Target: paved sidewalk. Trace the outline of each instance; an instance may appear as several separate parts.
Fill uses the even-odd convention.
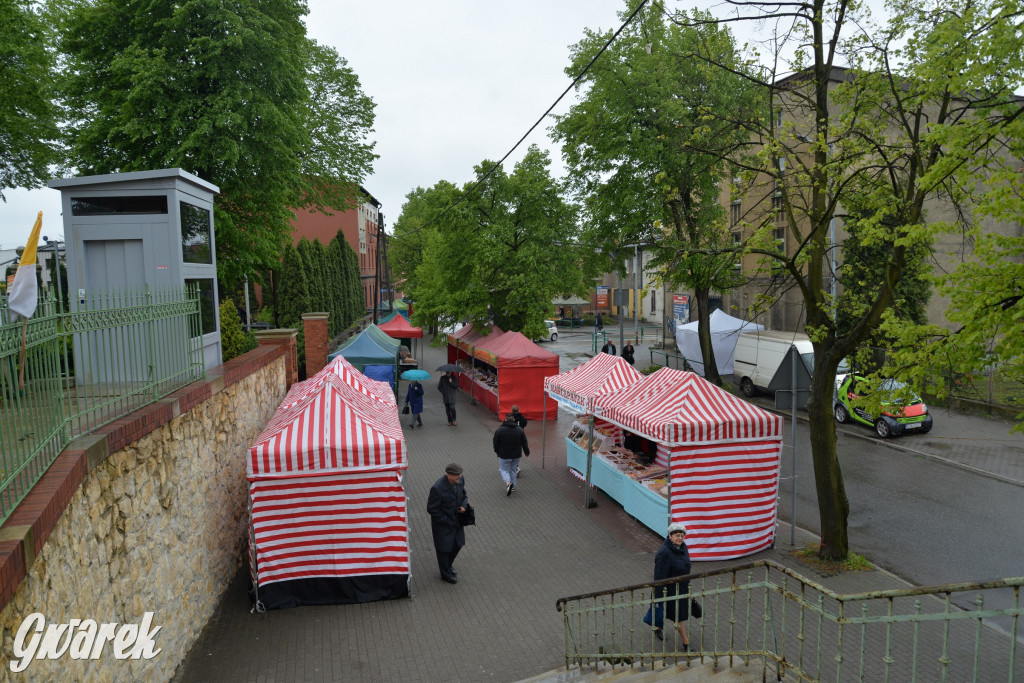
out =
[[[554,603],[560,597],[644,582],[652,577],[654,552],[662,540],[597,491],[598,507],[583,509],[583,483],[566,472],[564,438],[571,416],[562,413],[557,422],[532,421],[527,428],[533,456],[523,459],[519,491],[506,498],[490,439],[498,418],[459,394],[458,427],[447,427],[436,380],[425,382],[424,427],[406,431],[410,463],[404,483],[409,501],[413,596],[409,599],[365,604],[299,608],[252,615],[246,591],[246,570],[241,569],[175,679],[179,681],[517,681],[564,665],[563,623]],[[459,585],[444,584],[438,576],[425,506],[428,488],[452,460],[464,465],[467,488],[477,513],[477,526],[467,529],[467,545],[458,558]],[[790,566],[831,589],[845,593],[905,587],[909,584],[880,569],[821,577],[789,558],[789,526],[782,526],[776,548],[745,559],[771,559]],[[421,367],[430,370],[447,361],[443,349],[425,348]],[[585,354],[567,353],[562,371],[585,360]],[[695,563],[693,571],[703,571],[730,563]],[[797,546],[816,539],[802,530],[797,536]]]

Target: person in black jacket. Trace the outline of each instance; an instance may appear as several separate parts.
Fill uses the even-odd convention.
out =
[[[442,395],[448,423],[449,426],[457,426],[456,417],[456,398],[458,391],[458,380],[453,373],[448,372],[439,379],[438,389]]]
[[[675,522],[669,525],[666,540],[656,553],[655,559],[654,580],[657,581],[691,574],[691,562],[685,541],[686,527],[681,523]],[[664,604],[664,618],[674,621],[685,651],[689,651],[689,640],[683,623],[689,618],[689,598],[667,600]],[[689,581],[683,581],[675,584],[657,587],[655,591],[655,597],[685,595],[689,593]],[[655,634],[659,639],[663,638],[661,624],[655,624]]]
[[[516,490],[517,473],[519,460],[523,454],[529,457],[530,451],[526,435],[523,429],[517,425],[516,420],[512,413],[509,413],[494,434],[492,441],[494,451],[499,459],[499,471],[505,484],[507,497]]]
[[[518,405],[513,405],[511,408],[511,413],[517,425],[521,428],[525,430],[527,423],[527,418],[521,413]]]
[[[465,532],[458,520],[457,514],[465,511],[468,500],[463,475],[463,468],[455,462],[445,467],[445,474],[434,483],[429,492],[427,510],[431,518],[431,530],[439,568],[442,580],[452,584],[457,584],[457,574],[453,567],[453,562],[465,543]]]
[[[607,340],[605,344],[601,347],[601,352],[612,356],[616,355],[616,347],[611,340]]]
[[[634,356],[635,350],[632,344],[632,340],[627,340],[626,344],[622,347],[621,356],[627,362],[631,365],[635,364],[635,360]]]

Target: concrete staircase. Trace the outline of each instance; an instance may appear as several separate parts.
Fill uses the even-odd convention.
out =
[[[592,668],[555,669],[524,680],[518,683],[575,683],[621,681],[643,683],[659,681],[671,681],[681,683],[699,683],[705,681],[716,683],[762,683],[762,660],[752,658],[747,666],[738,658],[733,658],[731,668],[727,657],[720,659],[718,666],[707,660],[702,663],[698,660],[676,664],[670,662],[666,664],[655,663],[654,669],[648,664],[637,666],[600,664],[596,671]]]

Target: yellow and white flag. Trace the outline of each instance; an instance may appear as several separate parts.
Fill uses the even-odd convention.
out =
[[[30,318],[36,310],[38,293],[36,275],[37,247],[42,225],[42,212],[40,211],[31,232],[27,243],[19,261],[18,268],[8,292],[8,304],[11,312],[25,318]]]

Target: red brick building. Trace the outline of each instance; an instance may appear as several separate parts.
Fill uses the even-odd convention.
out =
[[[296,246],[303,237],[311,241],[318,238],[322,244],[327,245],[334,238],[338,231],[342,230],[348,242],[358,256],[360,268],[360,276],[366,310],[372,310],[374,300],[374,288],[377,260],[377,233],[381,203],[363,188],[359,187],[364,200],[354,209],[329,215],[318,212],[299,209],[293,222],[293,241]]]

